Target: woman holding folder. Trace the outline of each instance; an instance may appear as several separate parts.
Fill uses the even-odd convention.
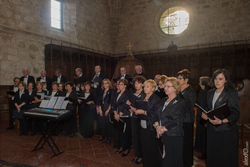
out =
[[[121,146],[116,152],[116,154],[122,153],[123,152],[122,156],[126,156],[129,154],[131,146],[131,121],[129,116],[130,114],[128,107],[126,103],[129,98],[130,94],[128,90],[126,90],[126,89],[128,85],[128,81],[125,79],[120,79],[119,82],[119,89],[120,91],[113,105],[114,115],[115,121],[114,119],[114,124],[115,124],[119,121],[121,120],[126,123],[126,125],[125,130],[119,132],[120,137],[121,141]],[[115,122],[116,120],[117,122]]]
[[[183,138],[184,134],[183,127],[183,122],[185,115],[186,101],[178,95],[181,90],[180,85],[177,79],[173,77],[169,77],[165,82],[164,87],[165,94],[169,96],[161,100],[159,109],[157,113],[158,117],[156,122],[153,125],[156,130],[157,134],[157,138],[161,138],[161,140],[165,146],[165,155],[161,162],[162,167],[168,166],[175,167],[183,167]]]
[[[207,104],[208,110],[212,110],[218,108],[224,104],[228,105],[228,109],[229,116],[222,118],[218,118],[214,115],[214,119],[209,118],[205,113],[202,113],[202,118],[208,121],[207,124],[207,167],[219,167],[223,166],[232,167],[238,167],[238,132],[237,121],[240,115],[240,99],[236,90],[234,89],[230,80],[230,75],[228,70],[224,69],[217,69],[213,74],[212,79],[212,83],[215,88],[208,92],[207,100]]]
[[[137,109],[135,113],[138,117],[139,120],[140,118],[141,132],[141,144],[142,148],[143,164],[144,167],[158,167],[159,165],[159,153],[156,142],[156,134],[154,129],[153,126],[154,121],[157,116],[158,102],[159,104],[160,98],[156,95],[154,93],[155,89],[157,85],[156,84],[154,80],[150,79],[145,81],[143,85],[144,87],[144,92],[146,95],[142,102],[146,103],[140,108],[137,107]]]
[[[131,120],[132,132],[132,136],[134,149],[135,157],[132,161],[133,162],[136,164],[138,164],[142,163],[143,157],[142,159],[142,155],[141,136],[141,130],[140,121],[137,117],[134,112],[136,111],[135,105],[137,101],[143,101],[143,100],[145,97],[146,96],[143,90],[143,83],[147,80],[142,76],[135,76],[133,80],[133,84],[135,89],[135,92],[131,94],[131,95],[128,102],[127,100],[127,104],[128,104],[130,108],[129,110],[132,116]]]

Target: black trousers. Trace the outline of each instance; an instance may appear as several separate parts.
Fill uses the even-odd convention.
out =
[[[141,131],[140,120],[136,118],[131,118],[132,132],[132,136],[134,151],[135,157],[142,158],[142,153],[141,138]]]
[[[141,143],[142,147],[143,163],[143,167],[159,167],[160,165],[160,155],[156,142],[156,131],[154,130],[150,130],[141,128]]]
[[[11,99],[9,102],[9,127],[13,127],[14,125],[13,126],[14,121],[13,114],[13,110],[15,107],[14,103]]]
[[[73,134],[71,133],[76,133],[77,129],[77,123],[76,116],[76,112],[75,110],[71,110],[71,114],[72,114],[71,118],[69,120],[65,120],[64,124],[65,128],[65,131],[66,135]]]
[[[197,116],[197,123],[196,130],[195,145],[195,150],[196,150],[204,154],[206,153],[206,128],[202,122],[202,118],[199,116]]]
[[[94,120],[93,109],[92,111],[90,107],[86,107],[84,111],[83,123],[83,127],[81,127],[83,130],[85,138],[86,137],[92,137],[94,134]]]
[[[19,119],[20,124],[20,128],[21,132],[23,132],[28,133],[29,129],[28,124],[28,120],[26,119]]]
[[[124,149],[130,149],[131,147],[131,118],[121,118],[126,124],[126,129],[124,133],[122,132],[120,132],[121,143],[121,147]]]
[[[165,146],[165,151],[166,155],[165,156],[162,160],[161,163],[161,167],[168,167],[166,166],[173,167],[183,167],[183,137],[181,136],[169,136],[163,135],[162,138],[163,142]]]
[[[238,132],[236,131],[225,131],[215,132],[207,131],[207,167],[219,167],[223,166],[228,167],[238,167]]]
[[[183,143],[183,157],[184,167],[189,167],[193,166],[193,139],[194,127],[194,123],[188,123],[184,122],[183,125],[184,134]]]

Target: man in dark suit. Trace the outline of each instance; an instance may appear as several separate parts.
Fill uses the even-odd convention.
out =
[[[23,69],[22,73],[23,71],[23,75],[20,79],[20,81],[24,81],[26,84],[27,86],[28,84],[29,83],[33,83],[33,85],[35,85],[35,81],[34,77],[29,75],[29,70],[27,69]]]
[[[13,126],[14,121],[13,116],[13,109],[15,108],[14,101],[14,96],[16,95],[12,94],[9,94],[7,95],[9,99],[9,128],[8,126],[7,130],[14,129],[14,124]],[[20,80],[18,77],[15,77],[13,81],[14,81],[14,85],[10,86],[9,89],[10,90],[16,92],[18,91],[18,84]]]
[[[55,72],[55,74],[52,79],[53,82],[62,83],[66,83],[67,82],[67,78],[63,75],[62,74],[61,70],[60,69],[56,69]]]
[[[120,80],[121,79],[126,79],[128,82],[127,90],[130,90],[131,86],[132,88],[131,82],[133,78],[132,76],[126,74],[126,68],[125,67],[121,67],[120,70],[120,76],[116,79]]]
[[[80,91],[80,84],[88,81],[88,79],[86,75],[84,75],[81,68],[76,68],[75,71],[76,77],[74,79],[74,83],[75,89],[76,91]]]
[[[91,86],[94,88],[100,88],[101,86],[101,84],[102,80],[106,78],[106,75],[105,74],[101,72],[101,67],[100,65],[96,65],[95,68],[95,73],[93,74],[91,78],[92,78],[91,82]],[[96,82],[97,81],[99,82]]]
[[[142,71],[142,66],[141,65],[137,65],[135,66],[135,70],[136,74],[135,72],[134,77],[138,75],[140,75],[146,78],[147,80],[147,74],[143,72]]]
[[[51,78],[46,76],[46,71],[44,70],[41,71],[41,76],[36,79],[37,83],[38,81],[42,82],[46,82],[47,88],[49,90],[53,89],[52,88],[51,86],[52,82],[52,79]]]

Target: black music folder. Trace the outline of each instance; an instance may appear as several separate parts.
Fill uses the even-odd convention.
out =
[[[227,104],[225,103],[223,104],[219,107],[215,109],[208,111],[207,111],[196,103],[194,104],[201,109],[210,119],[214,120],[214,116],[215,116],[220,119],[223,119],[229,116],[231,112],[230,111]]]
[[[166,157],[165,156],[165,146],[162,141],[161,138],[160,136],[160,138],[156,138],[156,142],[157,146],[162,158]]]
[[[13,96],[15,95],[15,92],[12,90],[7,90],[6,93]]]
[[[91,81],[93,83],[97,83],[98,81],[98,83],[102,82],[102,78],[98,77],[94,77]]]
[[[137,109],[141,109],[145,111],[148,111],[148,101],[136,101],[135,104],[135,108]],[[148,120],[148,117],[147,116],[143,114],[140,114],[136,116],[138,117],[136,118],[144,120]]]
[[[113,122],[113,126],[119,130],[120,131],[124,133],[126,129],[126,123],[122,120],[121,119],[118,121],[114,120]]]

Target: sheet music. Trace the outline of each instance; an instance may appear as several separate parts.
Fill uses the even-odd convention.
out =
[[[69,101],[70,100],[65,100],[62,105],[60,109],[66,109],[67,105]]]
[[[61,97],[59,96],[56,103],[54,107],[54,109],[60,109],[64,101],[65,97]]]
[[[49,105],[48,103],[47,108],[53,108],[58,98],[59,97],[51,97],[50,101],[49,99]]]
[[[42,102],[41,102],[39,107],[42,108],[46,108],[49,102],[49,100],[42,100]]]

